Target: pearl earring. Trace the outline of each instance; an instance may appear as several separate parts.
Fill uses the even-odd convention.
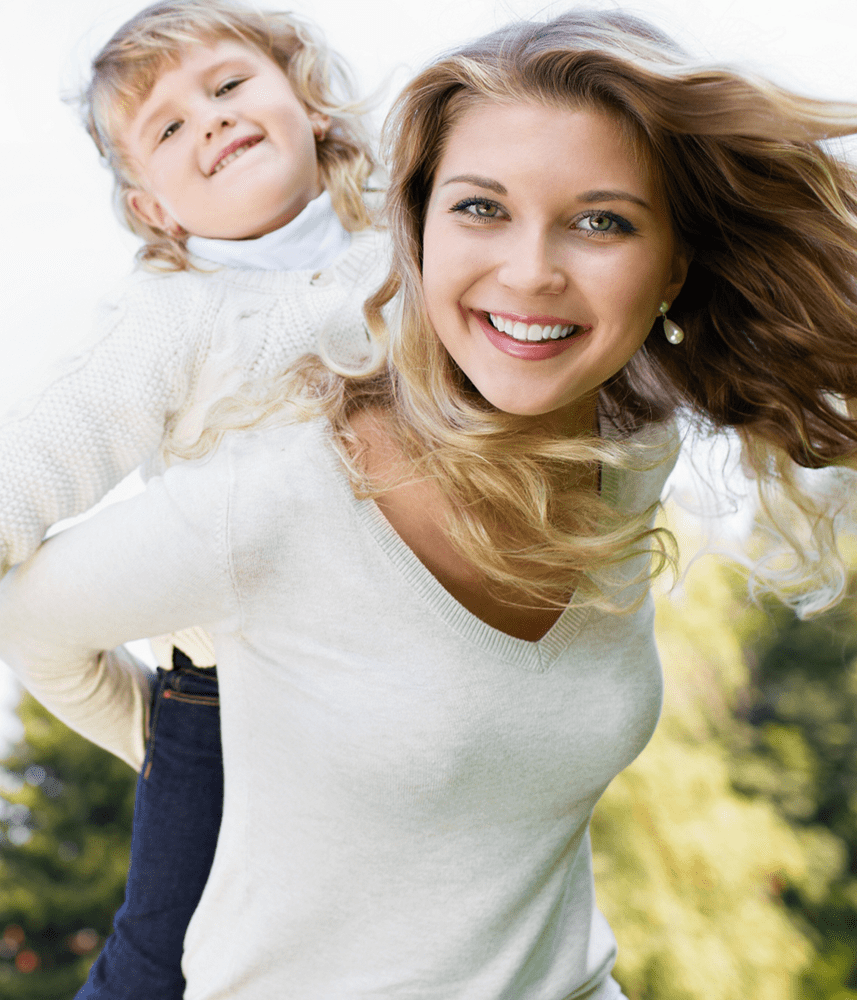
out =
[[[669,343],[673,345],[678,345],[683,341],[685,336],[684,332],[678,325],[668,318],[666,314],[670,305],[664,300],[659,307],[659,312],[663,319],[664,334]]]

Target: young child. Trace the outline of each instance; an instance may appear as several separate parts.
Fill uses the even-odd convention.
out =
[[[198,435],[208,404],[252,378],[276,374],[295,356],[318,348],[320,334],[331,353],[356,360],[366,344],[361,305],[384,275],[383,240],[372,230],[363,194],[374,160],[354,105],[347,70],[306,24],[289,14],[251,11],[227,0],[165,0],[148,7],[120,28],[95,59],[84,103],[87,128],[115,177],[117,206],[130,228],[144,239],[139,269],[104,309],[99,341],[33,401],[26,412],[0,427],[0,573],[31,555],[52,523],[87,510],[136,466],[154,475]],[[221,818],[222,778],[217,687],[211,643],[201,629],[154,641],[160,664],[147,730],[136,737],[137,752],[127,761],[142,770],[138,784],[128,888],[115,928],[78,998],[179,1000],[185,988],[180,966],[184,932],[208,877]],[[122,714],[101,720],[89,735],[96,743],[121,722]]]

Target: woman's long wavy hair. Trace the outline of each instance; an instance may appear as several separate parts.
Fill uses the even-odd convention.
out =
[[[190,46],[212,44],[223,39],[238,40],[267,56],[281,68],[305,109],[328,115],[332,121],[326,135],[315,142],[322,181],[345,228],[354,232],[372,224],[363,196],[364,186],[375,165],[371,141],[362,120],[364,108],[357,100],[350,71],[344,61],[328,47],[315,28],[292,13],[253,10],[231,0],[160,0],[135,15],[115,33],[93,60],[91,80],[79,100],[85,126],[115,178],[114,201],[121,220],[145,242],[137,257],[158,270],[183,270],[191,267],[185,236],[176,236],[142,221],[128,205],[128,193],[140,184],[122,144],[122,134],[128,119],[150,93],[161,74],[175,66]]]
[[[391,273],[366,310],[377,348],[375,359],[359,374],[330,375],[307,361],[297,378],[292,372],[279,389],[305,401],[314,395],[340,432],[344,454],[354,454],[346,419],[357,408],[380,402],[389,410],[390,425],[417,473],[439,480],[454,507],[453,539],[492,581],[530,595],[538,604],[566,602],[571,578],[578,582],[576,600],[604,604],[603,570],[647,547],[664,553],[664,536],[649,532],[642,517],[621,522],[601,502],[568,486],[580,462],[640,463],[639,449],[621,439],[687,408],[715,429],[736,428],[765,497],[772,482],[811,528],[808,542],[782,509],[771,510],[798,557],[794,566],[771,573],[783,592],[812,581],[819,589],[818,607],[834,599],[843,579],[828,509],[805,495],[795,468],[825,466],[857,450],[857,430],[841,403],[857,396],[857,223],[857,181],[851,167],[824,149],[822,141],[857,132],[857,106],[802,98],[761,79],[692,61],[656,28],[621,12],[570,11],[546,23],[524,22],[502,29],[443,58],[420,73],[398,98],[385,130],[390,166],[388,214],[393,250]],[[670,210],[676,235],[692,257],[687,279],[669,313],[687,334],[681,346],[668,344],[657,321],[643,348],[600,391],[601,428],[611,424],[620,441],[556,439],[533,427],[533,422],[494,411],[478,396],[434,334],[426,313],[421,284],[422,232],[434,176],[452,130],[464,112],[483,102],[522,102],[603,112],[618,122],[652,170]]]

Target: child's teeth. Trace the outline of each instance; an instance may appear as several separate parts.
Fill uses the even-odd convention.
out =
[[[249,144],[240,147],[236,150],[220,161],[218,163],[215,167],[213,173],[217,172],[240,156],[250,148]]]
[[[489,314],[490,321],[497,330],[520,341],[536,342],[551,339],[560,339],[570,334],[575,329],[574,325],[554,325],[528,324],[518,321],[509,320],[494,314]]]

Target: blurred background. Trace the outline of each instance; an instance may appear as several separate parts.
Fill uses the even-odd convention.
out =
[[[753,510],[721,444],[695,440],[674,476],[665,515],[687,557],[680,585],[659,597],[658,634],[668,682],[662,725],[641,759],[614,782],[597,811],[593,831],[600,902],[620,941],[618,976],[630,1000],[857,1000],[857,611],[853,601],[809,624],[774,606],[753,607],[744,583],[722,552],[752,544]],[[34,0],[27,4],[0,0],[4,26],[0,48],[7,75],[0,196],[6,243],[0,246],[5,309],[0,358],[0,411],[36,389],[60,360],[90,341],[96,301],[131,269],[136,241],[121,230],[110,209],[110,179],[64,98],[80,89],[90,57],[122,22],[146,4],[132,0]],[[124,765],[73,735],[21,693],[0,663],[0,996],[6,1000],[70,1000],[103,941],[122,897],[135,777]],[[782,83],[819,96],[857,99],[853,52],[857,7],[846,0],[643,1],[625,8],[650,18],[698,54],[750,66]],[[365,93],[377,93],[376,124],[407,77],[438,52],[517,17],[542,17],[570,5],[529,0],[315,0],[288,5],[320,25],[331,44],[348,58]],[[726,478],[733,498],[714,511],[710,498]],[[140,487],[133,479],[117,491],[118,497]]]

